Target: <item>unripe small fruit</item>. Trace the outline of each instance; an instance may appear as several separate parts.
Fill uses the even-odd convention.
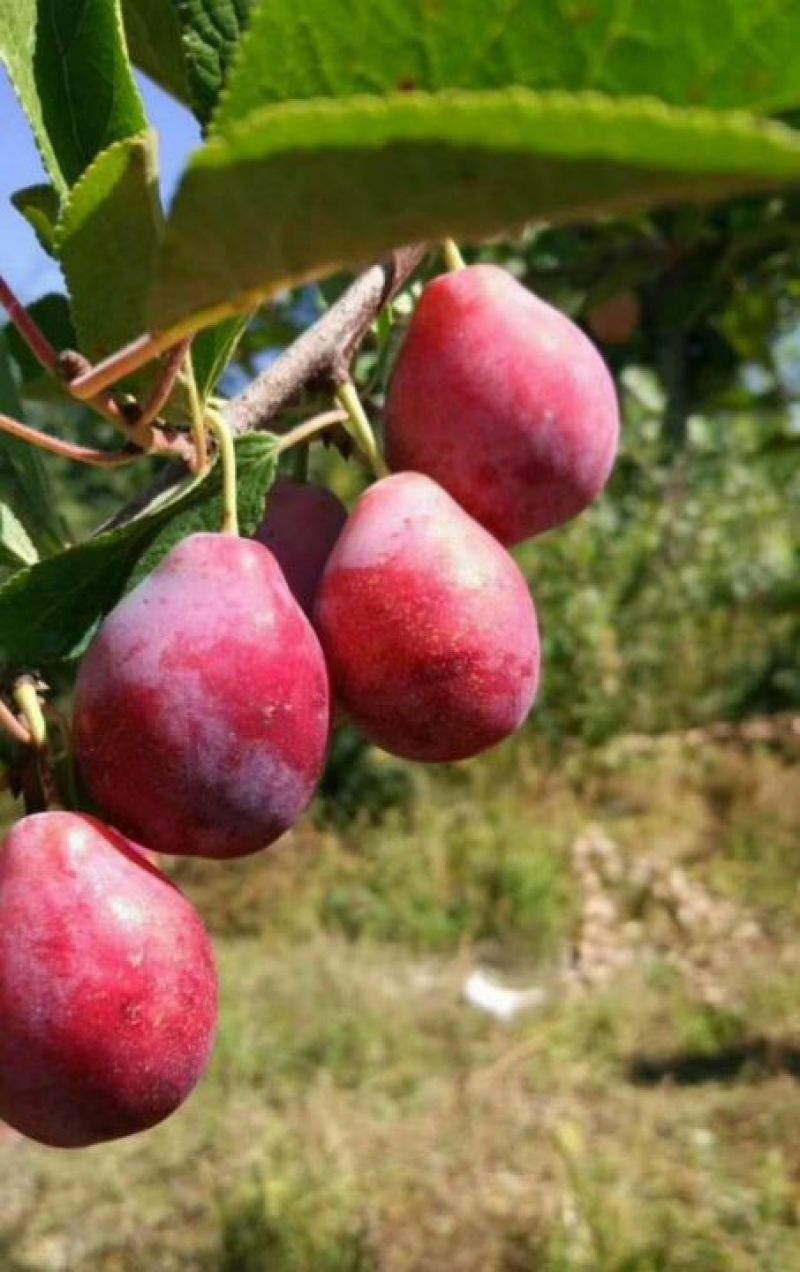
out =
[[[316,620],[338,702],[369,739],[398,756],[423,761],[448,761],[470,757],[504,739],[522,723],[534,700],[539,670],[539,643],[535,610],[521,572],[508,553],[443,490],[424,475],[408,473],[388,477],[369,488],[356,505],[328,561],[318,595]]]
[[[75,742],[79,765],[94,798],[122,829],[158,852],[221,858],[246,855],[263,848],[292,826],[310,801],[323,768],[330,731],[328,677],[317,636],[289,590],[278,563],[262,544],[228,535],[196,534],[184,540],[107,616],[80,667],[75,697]]]
[[[269,491],[265,516],[254,537],[271,551],[281,568],[292,593],[306,614],[311,617],[322,571],[347,517],[346,508],[330,490],[310,482],[299,482],[280,476]]]
[[[146,860],[133,843],[93,818],[66,812],[50,812],[24,817],[10,832],[0,850],[0,1117],[24,1134],[49,1146],[78,1147],[143,1131],[167,1117],[184,1101],[203,1073],[211,1051],[216,1026],[218,987],[212,947],[200,918],[175,885]]]
[[[437,278],[427,285],[414,313],[390,383],[386,411],[386,441],[390,468],[422,472],[440,483],[465,509],[504,544],[512,545],[571,519],[588,506],[602,490],[612,469],[618,440],[618,409],[613,380],[600,355],[582,331],[563,314],[528,291],[508,273],[492,265],[476,265]]]

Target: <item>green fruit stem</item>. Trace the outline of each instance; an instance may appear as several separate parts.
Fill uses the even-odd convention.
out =
[[[38,693],[34,683],[29,676],[22,676],[14,686],[13,693],[14,699],[23,718],[29,734],[30,744],[38,750],[43,750],[47,744],[47,727]]]
[[[219,461],[222,466],[223,490],[223,515],[221,529],[222,533],[238,536],[239,532],[237,494],[236,458],[232,435],[220,413],[214,407],[206,407],[204,416],[205,422],[216,439],[219,451]]]
[[[368,461],[377,478],[387,477],[389,470],[379,449],[368,418],[365,412],[352,381],[347,380],[336,388],[336,398],[346,414],[345,426],[353,439]]]
[[[446,265],[448,270],[454,272],[466,268],[466,263],[455,241],[450,238],[445,238],[442,243],[442,249]]]

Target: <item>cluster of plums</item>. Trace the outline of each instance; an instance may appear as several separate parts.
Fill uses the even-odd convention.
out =
[[[617,445],[618,411],[611,377],[595,348],[577,327],[498,268],[481,264],[437,278],[423,292],[398,358],[388,395],[385,426],[390,475],[368,488],[350,515],[329,491],[279,478],[255,540],[202,532],[185,539],[106,617],[80,667],[75,694],[74,739],[80,770],[91,797],[118,829],[82,813],[54,811],[26,817],[10,832],[0,854],[0,1118],[49,1146],[79,1146],[128,1134],[158,1123],[184,1100],[203,1072],[212,1047],[217,1011],[217,978],[209,937],[191,905],[151,860],[149,852],[235,858],[265,848],[298,820],[321,776],[331,731],[333,701],[373,741],[395,755],[428,762],[467,758],[503,740],[521,724],[534,701],[539,671],[538,621],[524,578],[505,548],[574,517],[596,497],[609,475]]]

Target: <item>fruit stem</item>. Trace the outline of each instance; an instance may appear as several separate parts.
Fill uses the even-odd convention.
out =
[[[237,500],[236,458],[232,435],[222,416],[215,408],[207,406],[205,410],[205,421],[216,439],[219,451],[219,461],[222,466],[223,488],[223,515],[221,533],[238,536],[239,532]]]
[[[389,470],[378,447],[369,421],[352,380],[347,379],[336,388],[336,399],[346,413],[345,425],[359,448],[363,452],[376,476],[381,479],[389,474]]]
[[[47,727],[37,689],[33,680],[28,676],[22,676],[17,680],[13,690],[13,696],[27,727],[29,735],[28,743],[38,750],[43,750],[47,743]]]
[[[195,449],[195,471],[202,476],[208,471],[209,461],[206,436],[206,423],[202,406],[200,401],[191,353],[191,345],[185,349],[184,369],[190,403],[191,417],[191,431]]]
[[[466,263],[455,241],[451,238],[447,238],[442,241],[442,249],[447,269],[451,271],[457,271],[466,268]]]
[[[293,447],[298,446],[312,439],[319,433],[337,424],[344,424],[348,419],[347,412],[339,408],[326,411],[312,417],[280,436],[276,448],[277,456]]]

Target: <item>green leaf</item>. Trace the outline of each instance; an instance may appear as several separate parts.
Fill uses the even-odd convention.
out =
[[[76,339],[67,298],[59,293],[51,293],[28,305],[28,311],[56,350],[75,349]],[[4,329],[8,350],[19,371],[26,393],[34,386],[38,389],[44,387],[63,396],[63,390],[36,359],[13,325],[9,322]]]
[[[61,547],[65,540],[65,527],[56,510],[55,496],[40,451],[21,440],[0,432],[0,491],[13,506],[34,544],[44,553],[51,552]],[[12,375],[6,342],[0,331],[0,411],[22,421],[22,409]]]
[[[145,300],[152,275],[162,222],[157,180],[156,136],[151,130],[115,144],[98,156],[71,191],[57,228],[56,245],[69,287],[73,319],[81,351],[93,361],[106,356],[146,330]]]
[[[202,124],[208,122],[224,82],[228,67],[246,27],[253,0],[171,0],[181,29],[184,60],[195,113]]]
[[[121,596],[133,569],[137,580],[145,575],[178,540],[197,530],[217,530],[221,522],[221,472],[218,463],[204,479],[192,481],[179,495],[173,494],[147,515],[15,573],[0,589],[0,663],[41,667],[70,658],[84,647],[90,632]],[[236,442],[243,533],[254,529],[263,513],[264,497],[275,464],[275,438],[266,434],[252,434]]]
[[[203,325],[244,309],[290,285],[380,256],[397,244],[451,234],[472,241],[536,218],[563,219],[776,186],[800,179],[800,135],[781,125],[762,122],[744,114],[681,110],[646,100],[619,101],[593,94],[537,94],[521,88],[503,92],[416,94],[291,104],[261,109],[210,140],[189,165],[170,216],[153,298],[153,326],[161,329],[197,316]]]
[[[405,90],[498,89],[513,85],[538,90],[595,90],[615,96],[654,96],[674,105],[775,112],[800,104],[800,6],[792,0],[716,0],[703,4],[664,4],[662,0],[589,0],[554,0],[550,3],[511,3],[507,0],[443,0],[412,4],[383,0],[269,0],[256,8],[214,123],[220,128],[271,102]]]
[[[122,10],[127,40],[135,64],[160,86],[181,102],[189,104],[190,98],[179,25],[175,9],[169,0],[122,0]]]
[[[0,0],[0,60],[6,67],[32,127],[49,176],[60,195],[77,180],[96,155],[115,142],[142,130],[147,122],[127,57],[117,0]]]
[[[41,246],[51,256],[55,256],[55,232],[60,210],[61,202],[57,191],[53,185],[41,184],[20,189],[11,196],[12,203],[32,228]]]
[[[12,510],[7,504],[0,502],[0,567],[16,567],[33,564],[38,558],[38,554],[24,528]]]
[[[214,392],[221,377],[234,355],[239,342],[247,326],[250,314],[226,320],[218,325],[207,328],[198,335],[192,346],[192,355],[195,377],[200,398],[204,402]]]

